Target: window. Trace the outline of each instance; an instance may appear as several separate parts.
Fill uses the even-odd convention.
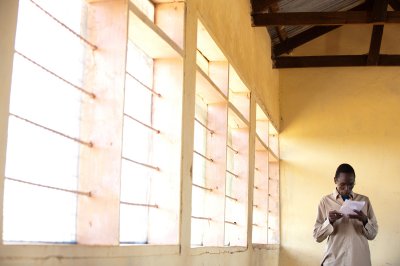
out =
[[[225,221],[224,216],[225,192],[227,123],[228,63],[225,57],[221,51],[216,45],[202,24],[198,22],[197,54],[196,95],[195,121],[193,167],[192,204],[192,216],[191,241],[193,246],[224,246],[224,231]]]
[[[225,246],[247,246],[247,221],[248,199],[248,183],[249,161],[249,122],[250,100],[250,93],[248,89],[241,80],[233,67],[229,64],[229,103],[228,114],[227,159],[225,187]]]
[[[184,45],[185,1],[144,0],[87,2],[83,0],[58,1],[44,0],[20,0],[9,114],[3,222],[3,243],[60,243],[98,245],[117,245],[150,244],[175,245],[179,243],[181,214],[181,184],[181,168],[188,167],[187,154],[181,155],[181,150],[189,151],[191,147],[183,148],[182,132],[192,132],[192,128],[182,128],[182,120],[194,119],[194,142],[192,184],[191,243],[193,247],[243,247],[247,245],[250,169],[255,167],[253,222],[253,243],[279,244],[279,143],[278,134],[261,105],[250,106],[250,91],[232,64],[225,56],[203,24],[198,21],[196,67],[188,81],[195,75],[195,88],[184,88]],[[250,136],[250,108],[256,108],[255,165],[250,165]],[[184,98],[190,101],[195,91],[195,116],[184,114]]]
[[[192,246],[247,246],[247,198],[248,176],[249,103],[249,91],[241,81],[233,67],[229,63],[201,22],[198,22],[197,64],[195,121],[192,195]]]
[[[183,37],[174,35],[170,36],[161,30],[161,25],[166,29],[171,26],[164,24],[172,22],[159,19],[160,26],[153,23],[154,19],[153,14],[160,19],[168,10],[174,16],[183,16],[183,5],[179,3],[169,4],[153,5],[149,2],[141,1],[148,11],[146,16],[134,5],[130,3],[129,24],[129,35],[126,74],[122,158],[121,181],[120,234],[120,244],[174,244],[178,243],[179,228],[180,172],[180,152],[181,116],[183,76],[183,68],[182,51],[178,43]]]
[[[183,77],[183,31],[184,3],[154,3],[144,0],[129,4],[129,42],[125,40],[124,16],[116,16],[127,11],[118,3],[87,4],[78,0],[57,2],[42,0],[21,0],[19,15],[10,109],[9,136],[8,143],[4,208],[4,231],[3,240],[7,242],[31,242],[96,244],[140,243],[177,244],[179,235],[181,120]],[[121,22],[121,28],[99,23],[96,16],[101,16],[102,22],[109,20]],[[100,52],[81,32],[102,43]],[[122,41],[127,45],[127,55],[123,49]],[[115,40],[107,41],[106,36],[114,36]],[[124,68],[124,78],[117,72]],[[125,83],[125,95],[120,87]],[[97,95],[85,88],[93,88]],[[163,228],[158,226],[159,221],[163,223]]]
[[[81,27],[85,18],[85,3],[79,0],[58,2],[50,1],[34,1],[22,0],[19,4],[19,15],[16,38],[9,118],[3,221],[3,242],[76,242],[76,212],[78,195],[89,195],[78,191],[79,151],[81,145],[91,146],[91,142],[79,139],[81,118],[80,114],[81,102],[91,100],[94,95],[89,91],[83,90],[84,54],[95,47],[81,36]]]
[[[254,188],[253,195],[253,226],[252,235],[253,243],[258,244],[279,244],[279,168],[278,145],[278,136],[277,132],[260,105],[256,104],[256,127],[255,150]]]

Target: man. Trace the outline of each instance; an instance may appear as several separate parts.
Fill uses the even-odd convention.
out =
[[[342,164],[337,168],[334,180],[336,187],[333,193],[325,196],[321,200],[319,204],[317,217],[314,229],[313,235],[317,242],[321,242],[328,237],[326,250],[321,265],[326,266],[371,266],[371,261],[368,240],[372,240],[377,236],[378,227],[375,215],[368,197],[354,193],[352,190],[355,184],[355,173],[353,168],[348,164]],[[361,211],[354,211],[354,214],[345,215],[339,212],[340,207],[342,206],[345,200],[364,201],[365,204]]]

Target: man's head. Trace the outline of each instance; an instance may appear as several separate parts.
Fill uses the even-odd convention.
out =
[[[336,183],[336,188],[339,194],[343,196],[347,196],[350,195],[355,184],[355,172],[352,166],[348,164],[342,164],[337,168],[336,173],[334,179],[335,185]]]

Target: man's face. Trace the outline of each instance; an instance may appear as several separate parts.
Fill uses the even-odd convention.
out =
[[[339,194],[344,196],[349,195],[350,195],[355,184],[355,178],[353,174],[347,173],[340,173],[336,180],[335,181],[336,187]]]

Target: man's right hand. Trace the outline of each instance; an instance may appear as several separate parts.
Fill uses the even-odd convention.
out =
[[[335,209],[334,211],[330,211],[329,214],[329,218],[328,216],[330,224],[332,224],[337,220],[343,217],[343,214],[338,212]]]

